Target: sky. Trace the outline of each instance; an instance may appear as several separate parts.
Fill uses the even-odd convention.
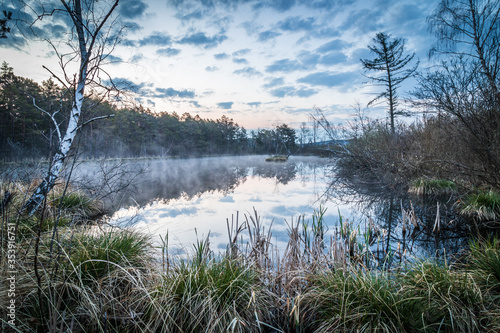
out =
[[[192,115],[213,119],[226,115],[247,129],[268,128],[284,123],[296,128],[308,120],[314,108],[320,108],[333,124],[342,123],[352,118],[356,103],[365,106],[381,88],[370,85],[365,75],[360,60],[373,58],[367,47],[377,32],[384,32],[405,40],[407,54],[415,53],[423,69],[428,63],[427,53],[436,39],[429,33],[426,19],[437,6],[438,1],[421,0],[154,0],[120,0],[117,12],[128,28],[120,44],[112,51],[104,68],[114,81],[131,92],[136,102],[156,112],[188,112]],[[42,66],[56,70],[59,65],[48,43],[25,41],[14,29],[9,38],[0,40],[1,60],[13,67],[16,75],[28,77],[40,82],[49,78],[50,74]],[[46,18],[44,29],[50,32],[52,39],[64,40],[65,24]],[[384,105],[366,111],[373,118],[385,118]],[[400,92],[401,97],[413,86],[409,81]],[[17,1],[4,1],[3,8],[9,8]]]

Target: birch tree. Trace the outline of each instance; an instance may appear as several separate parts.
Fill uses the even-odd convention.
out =
[[[415,53],[405,55],[405,42],[400,38],[396,38],[392,39],[390,35],[381,32],[377,34],[373,40],[373,44],[368,46],[371,52],[375,55],[375,59],[361,59],[364,68],[368,71],[374,71],[379,73],[379,75],[373,76],[364,75],[368,78],[376,85],[385,87],[385,90],[380,93],[367,104],[369,105],[373,104],[383,98],[387,101],[389,108],[388,112],[390,120],[391,133],[395,133],[395,117],[404,113],[397,110],[397,104],[398,100],[397,91],[403,81],[414,75],[418,66],[418,63],[410,68],[409,66],[414,57]]]
[[[40,111],[45,113],[50,117],[54,124],[59,144],[51,162],[46,176],[23,207],[31,215],[37,210],[60,176],[66,159],[74,142],[78,131],[86,123],[82,123],[82,109],[86,87],[97,88],[104,88],[100,83],[101,63],[118,42],[120,29],[116,29],[117,19],[113,14],[120,0],[99,1],[95,0],[61,0],[59,5],[37,3],[33,4],[25,3],[26,7],[34,11],[36,19],[30,26],[32,33],[37,37],[37,31],[33,27],[44,18],[62,14],[69,24],[66,44],[72,48],[68,51],[59,49],[60,44],[48,39],[42,38],[50,44],[59,59],[61,74],[57,74],[52,69],[46,68],[72,95],[70,113],[64,130],[54,117],[56,112],[50,113],[40,108]],[[70,72],[72,64],[76,65],[76,72]],[[39,8],[40,12],[36,12],[35,8]],[[87,123],[96,119],[88,119]],[[36,106],[36,100],[32,101]]]

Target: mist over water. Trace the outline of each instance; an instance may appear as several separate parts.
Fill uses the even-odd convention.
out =
[[[216,252],[225,250],[228,242],[227,221],[243,223],[246,217],[254,216],[254,209],[261,218],[266,229],[272,226],[273,246],[280,250],[284,249],[288,240],[288,224],[302,216],[311,221],[313,213],[321,207],[326,209],[325,220],[329,229],[327,237],[339,229],[339,216],[351,223],[361,239],[370,220],[384,236],[372,245],[371,249],[382,257],[389,251],[399,248],[418,257],[432,256],[438,253],[456,253],[466,245],[466,238],[454,228],[446,229],[446,223],[455,217],[448,215],[445,201],[440,207],[440,213],[443,219],[443,229],[438,236],[424,228],[411,238],[403,233],[401,221],[402,210],[414,208],[423,225],[434,223],[436,212],[436,201],[426,202],[376,191],[346,191],[346,185],[335,181],[335,160],[316,157],[292,157],[285,163],[265,162],[265,156],[235,156],[185,159],[158,159],[118,162],[112,161],[84,163],[75,170],[75,181],[96,191],[106,200],[111,224],[129,226],[150,234],[157,245],[168,232],[169,247],[180,253],[192,250],[192,244],[210,234],[210,247]]]

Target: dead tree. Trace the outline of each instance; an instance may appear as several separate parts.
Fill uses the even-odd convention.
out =
[[[376,85],[385,87],[384,91],[380,93],[373,99],[369,103],[369,105],[373,104],[382,99],[386,99],[389,106],[388,115],[389,113],[391,133],[395,134],[395,116],[403,114],[401,111],[397,111],[397,90],[403,81],[414,75],[418,66],[418,63],[412,67],[408,67],[415,54],[405,55],[404,51],[405,42],[400,38],[396,38],[392,39],[391,36],[385,33],[378,33],[373,40],[373,44],[368,46],[372,54],[375,54],[375,59],[361,59],[364,68],[368,71],[374,71],[381,74],[373,76],[364,75],[368,78]]]

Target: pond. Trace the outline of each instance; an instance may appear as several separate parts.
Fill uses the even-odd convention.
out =
[[[353,189],[335,179],[335,159],[293,156],[286,162],[265,162],[265,156],[230,156],[189,159],[157,159],[122,162],[118,165],[109,160],[106,165],[86,162],[77,168],[75,179],[90,186],[106,183],[108,187],[128,187],[109,201],[111,223],[122,226],[129,226],[150,234],[157,245],[168,232],[169,246],[179,253],[192,250],[192,244],[197,240],[209,236],[211,250],[216,252],[225,250],[228,243],[228,223],[241,223],[257,214],[267,231],[271,227],[273,247],[283,251],[288,240],[289,225],[298,221],[299,217],[310,222],[315,211],[325,210],[324,219],[328,228],[327,237],[334,235],[348,225],[359,243],[364,242],[364,235],[369,228],[371,233],[370,246],[374,255],[383,258],[389,253],[423,258],[440,254],[453,254],[461,250],[467,243],[466,230],[458,226],[459,218],[453,215],[452,204],[446,197],[438,201],[380,192],[373,189],[364,191]],[[403,214],[414,214],[413,222],[404,218]]]

